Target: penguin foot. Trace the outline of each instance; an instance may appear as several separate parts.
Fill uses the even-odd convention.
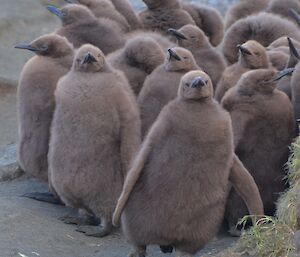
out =
[[[63,216],[59,218],[58,219],[66,224],[75,225],[83,226],[84,225],[96,226],[99,225],[100,221],[96,217],[88,216],[80,217],[82,216],[68,215],[70,214]]]
[[[131,253],[126,257],[146,257],[146,246],[136,246],[132,252],[133,253]]]
[[[230,228],[228,232],[232,237],[240,237],[242,233],[240,229],[239,231],[238,227],[237,229],[236,226],[230,226]]]
[[[27,193],[21,196],[24,197],[32,199],[43,202],[59,205],[64,205],[61,201],[61,200],[51,193],[49,192],[43,193],[36,192],[32,193]]]
[[[103,237],[107,235],[111,232],[112,228],[112,226],[104,226],[100,225],[96,226],[91,226],[86,225],[82,226],[78,226],[76,230],[78,232],[84,233],[86,236],[97,237]]]

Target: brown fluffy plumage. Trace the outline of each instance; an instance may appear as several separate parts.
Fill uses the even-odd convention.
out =
[[[218,83],[215,94],[215,99],[220,102],[223,97],[228,90],[236,85],[242,74],[252,69],[268,68],[270,64],[269,63],[269,59],[265,49],[262,45],[255,41],[251,40],[238,47],[239,49],[239,58],[238,62],[226,68],[219,83]]]
[[[66,0],[67,2],[72,3],[78,3],[83,5],[89,8],[97,18],[107,18],[118,23],[118,24],[124,32],[127,32],[131,30],[130,26],[127,21],[125,17],[117,11],[115,7],[110,0]]]
[[[79,230],[93,236],[104,236],[111,231],[111,217],[119,195],[122,189],[123,181],[130,166],[130,163],[140,144],[140,125],[138,109],[132,92],[125,77],[122,73],[111,68],[106,62],[104,55],[101,50],[91,45],[84,45],[78,51],[75,57],[72,69],[67,75],[60,79],[55,93],[56,107],[52,124],[49,154],[49,177],[55,190],[66,205],[85,210],[89,214],[101,218],[100,226],[93,227],[85,226]]]
[[[193,19],[188,12],[185,11],[181,6],[178,0],[142,0],[147,6],[148,8],[139,14],[140,19],[145,29],[155,31],[159,31],[163,33],[167,33],[167,30],[170,28],[178,29],[187,24],[195,24]]]
[[[146,246],[153,244],[174,246],[176,250],[183,252],[177,256],[190,256],[198,251],[215,236],[222,222],[228,192],[229,180],[241,192],[253,214],[263,214],[263,208],[259,193],[253,179],[234,155],[231,122],[229,115],[212,99],[213,89],[209,76],[201,71],[192,71],[182,77],[178,92],[178,97],[167,105],[160,114],[143,143],[140,151],[136,157],[126,179],[114,216],[114,224],[116,224],[122,212],[122,227],[127,240],[137,248],[134,256],[145,256]],[[250,187],[243,187],[246,183]]]
[[[238,21],[232,26],[227,31],[224,38],[223,43],[223,52],[225,57],[229,63],[236,63],[238,56],[237,54],[238,50],[236,47],[238,44],[242,44],[249,40],[256,40],[261,44],[266,47],[270,45],[274,41],[279,38],[283,36],[288,36],[296,40],[300,41],[300,31],[298,27],[294,23],[279,16],[273,14],[262,12],[262,13],[245,18]]]
[[[186,73],[190,71],[199,69],[194,58],[192,54],[189,50],[179,47],[175,47],[170,50],[173,52],[181,59],[179,60],[175,59],[169,52],[166,57],[165,63],[156,68],[147,78],[141,91],[138,97],[138,102],[140,109],[141,118],[142,126],[142,136],[144,137],[151,126],[154,122],[158,116],[163,107],[177,96],[178,88],[179,83],[182,76]]]
[[[299,13],[300,13],[300,1],[298,0],[283,0],[285,1],[279,0],[270,0],[270,1],[266,9],[266,12],[268,12],[279,15],[286,19],[288,19],[296,23],[297,24],[295,20],[292,16],[290,12],[290,9],[292,9]]]
[[[299,120],[300,118],[300,63],[298,63],[294,72],[292,76],[291,83],[292,98],[292,102],[294,110],[296,120]]]
[[[25,64],[20,77],[17,94],[18,104],[18,118],[19,132],[18,155],[18,160],[19,164],[24,171],[41,180],[48,182],[48,167],[47,158],[50,135],[50,128],[55,106],[54,93],[58,79],[66,74],[71,67],[73,58],[73,48],[67,40],[57,35],[51,34],[38,38],[28,45],[18,45],[17,48],[28,49],[35,52],[36,56],[32,58]]]
[[[125,40],[124,36],[121,31],[118,31],[115,26],[112,26],[109,19],[97,19],[90,10],[86,7],[82,5],[74,4],[68,4],[60,10],[50,7],[60,18],[62,22],[62,27],[55,32],[58,34],[64,36],[73,44],[75,48],[79,48],[81,45],[89,43],[96,46],[102,50],[106,54],[114,51],[120,48],[125,44]]]
[[[234,137],[235,152],[245,166],[253,176],[259,188],[263,200],[266,215],[273,215],[275,210],[275,204],[280,192],[284,192],[285,186],[284,176],[285,178],[284,166],[287,161],[289,150],[288,148],[293,139],[295,128],[292,106],[288,97],[282,92],[276,89],[276,83],[275,79],[277,72],[272,69],[260,69],[245,73],[241,78],[237,86],[227,92],[222,101],[222,105],[231,115]],[[248,214],[246,207],[239,196],[232,190],[229,197],[226,212],[226,216],[232,231],[233,231],[238,220]]]
[[[225,28],[226,30],[237,21],[251,15],[256,14],[260,12],[265,10],[266,6],[267,7],[270,0],[250,0],[252,1],[246,0],[241,0],[235,4],[227,11],[225,19]]]
[[[210,41],[213,46],[216,46],[220,44],[224,36],[224,26],[223,19],[221,15],[216,9],[206,5],[200,4],[194,4],[190,3],[184,2],[182,4],[183,9],[187,11],[191,16],[194,20],[197,26],[202,29]]]
[[[133,9],[128,0],[111,0],[115,7],[127,20],[132,30],[139,29],[141,29],[143,26],[140,20]]]
[[[208,39],[204,33],[201,29],[194,25],[186,25],[179,29],[180,30],[175,30],[175,35],[181,35],[181,37],[177,36],[177,42],[180,47],[183,47],[191,51],[193,54],[197,63],[201,69],[209,75],[213,83],[214,89],[215,89],[226,67],[225,61],[222,55],[216,49],[212,47]]]
[[[108,62],[115,68],[123,71],[127,78],[129,82],[131,87],[136,95],[138,95],[140,91],[147,76],[158,66],[164,61],[164,53],[159,44],[154,41],[151,37],[139,36],[132,38],[128,40],[125,46],[120,50],[115,52],[108,56]]]

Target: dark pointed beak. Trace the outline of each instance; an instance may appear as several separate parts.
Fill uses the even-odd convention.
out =
[[[41,50],[40,49],[33,47],[29,44],[18,44],[14,46],[14,48],[19,49],[23,49],[28,50],[33,52],[37,52]]]
[[[170,58],[170,59],[173,58],[177,60],[177,61],[181,61],[181,59],[170,47],[168,50]]]
[[[289,12],[291,16],[292,16],[299,26],[300,26],[300,16],[295,10],[291,8],[290,10],[289,8]]]
[[[278,72],[274,80],[274,81],[278,81],[282,78],[288,75],[292,75],[292,74],[295,70],[295,68],[288,68],[286,69],[285,69],[281,71]]]
[[[237,47],[242,54],[251,55],[253,54],[248,50],[248,49],[243,46],[239,44],[238,43]]]
[[[168,28],[168,32],[174,36],[178,39],[187,40],[187,39],[184,34],[174,29],[170,28],[169,30]]]
[[[63,15],[61,11],[62,10],[60,10],[54,6],[48,5],[47,8],[47,10],[51,12],[53,14],[57,16],[61,19],[63,19]]]
[[[94,56],[90,53],[88,52],[85,56],[83,60],[82,59],[82,64],[89,63],[97,62],[97,61]]]
[[[191,88],[199,88],[205,86],[206,84],[205,80],[201,77],[199,76],[200,77],[196,77],[191,84]]]

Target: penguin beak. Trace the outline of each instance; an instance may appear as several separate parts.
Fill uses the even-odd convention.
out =
[[[289,8],[289,12],[290,14],[295,20],[298,24],[300,27],[300,16],[295,10],[291,8],[290,10]]]
[[[34,47],[29,44],[18,44],[14,46],[14,48],[19,49],[23,49],[28,50],[34,52],[39,52],[43,50]]]
[[[252,54],[247,48],[242,45],[238,44],[237,47],[242,54],[251,55],[252,55]]]
[[[62,10],[60,10],[57,8],[53,6],[49,5],[47,6],[47,10],[51,12],[53,14],[57,16],[61,19],[63,19],[63,15],[61,11]]]
[[[171,60],[173,58],[177,60],[177,61],[181,61],[181,59],[170,47],[168,50],[170,59],[168,60]]]
[[[90,63],[97,62],[97,61],[93,55],[89,52],[84,56],[84,59],[82,61],[82,65],[86,63]]]
[[[291,75],[295,70],[295,68],[289,68],[285,69],[281,71],[278,72],[274,80],[274,81],[278,81],[282,78],[288,75]]]
[[[174,36],[179,40],[179,39],[186,40],[187,40],[187,39],[184,34],[174,29],[170,28],[169,30],[168,28],[168,32]]]
[[[200,88],[205,86],[206,84],[205,80],[200,76],[198,77],[196,77],[191,84],[191,88]]]
[[[298,62],[300,59],[300,57],[298,51],[294,45],[291,39],[289,37],[287,38],[288,42],[290,51],[290,56],[288,64],[288,68],[290,68],[295,67]]]

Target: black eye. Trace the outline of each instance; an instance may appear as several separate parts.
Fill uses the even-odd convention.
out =
[[[189,87],[189,83],[185,83],[185,86],[188,87]]]
[[[185,56],[184,58],[183,56],[183,59],[187,59],[189,58]]]

